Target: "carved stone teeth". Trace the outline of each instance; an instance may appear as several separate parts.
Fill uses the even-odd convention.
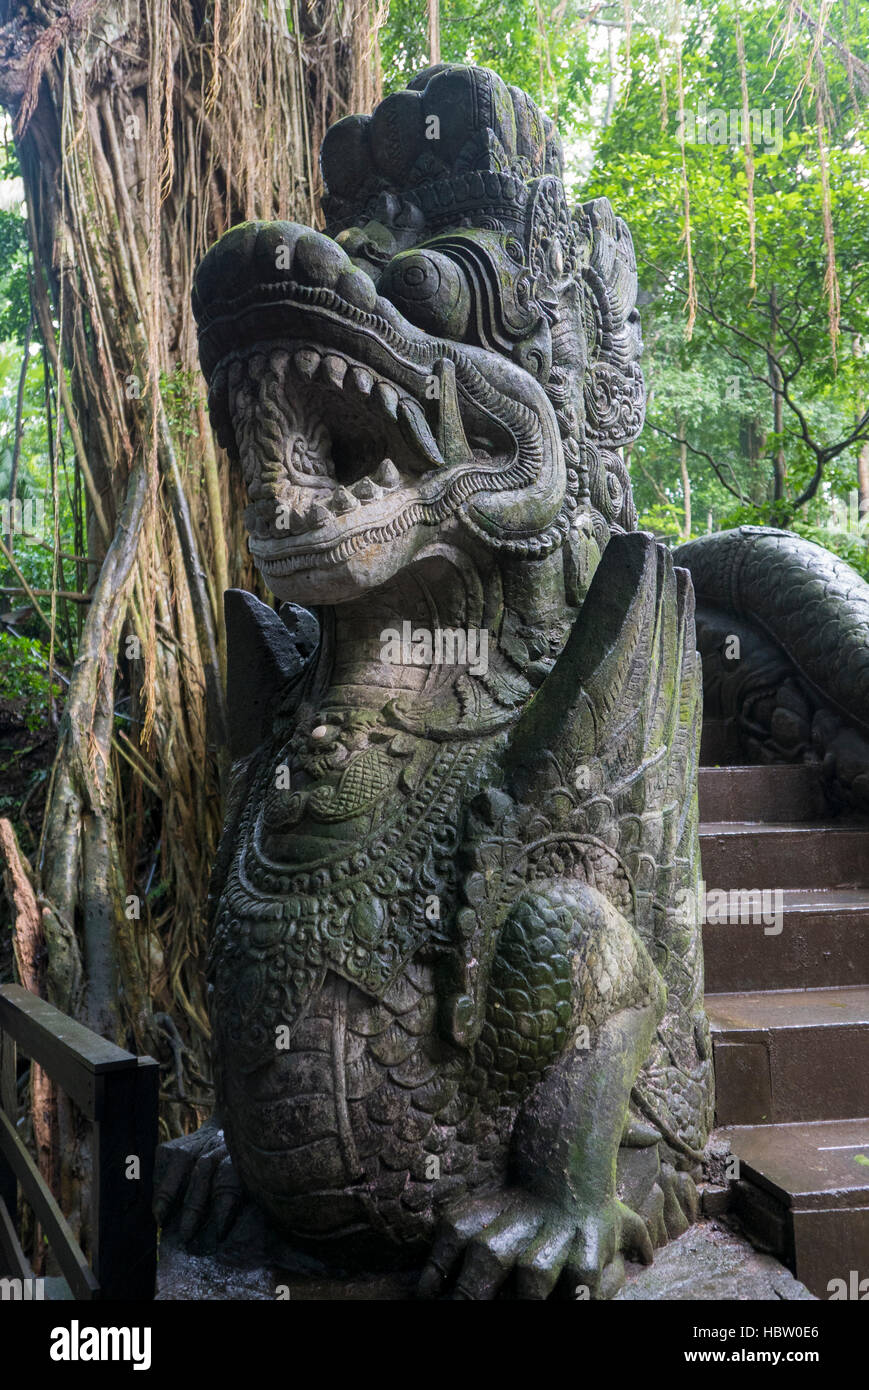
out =
[[[348,366],[347,362],[341,357],[334,354],[329,354],[323,357],[320,366],[320,377],[329,384],[338,389],[342,388]]]
[[[373,476],[373,481],[381,487],[387,490],[391,490],[400,485],[400,475],[392,460],[388,458],[384,458]]]
[[[330,519],[330,512],[322,503],[313,503],[308,510],[305,517],[306,529],[310,530],[319,528],[326,524]]]
[[[383,381],[378,381],[374,387],[373,396],[385,414],[392,420],[397,420],[398,407],[400,398],[397,390],[390,383]]]
[[[358,501],[356,497],[343,486],[339,486],[334,492],[331,497],[328,505],[334,514],[339,515],[351,511],[358,507]]]
[[[302,534],[309,529],[308,518],[310,514],[310,508],[308,514],[303,514],[297,507],[293,507],[290,512],[289,517],[289,530],[291,535],[298,535]]]
[[[430,467],[442,467],[444,460],[430,429],[421,408],[415,401],[405,398],[400,401],[398,407],[398,422],[403,436],[414,451],[421,456]]]
[[[320,354],[310,349],[301,349],[294,354],[293,360],[295,368],[303,380],[310,382],[314,377],[320,362]]]
[[[371,394],[374,384],[374,375],[365,368],[360,366],[355,366],[350,368],[345,379],[344,390],[350,389],[366,399]]]
[[[381,490],[370,477],[365,477],[354,484],[350,490],[363,504],[379,498],[381,494]]]

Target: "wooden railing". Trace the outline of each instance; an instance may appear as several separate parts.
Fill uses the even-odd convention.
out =
[[[38,1221],[74,1299],[153,1299],[156,1272],[157,1230],[151,1213],[154,1155],[156,1145],[159,1067],[151,1057],[135,1057],[17,985],[0,986],[0,1250],[1,1274],[28,1280],[32,1276],[16,1231],[18,1186]],[[19,1051],[38,1065],[69,1096],[92,1127],[92,1196],[90,1230],[92,1268],[88,1263],[75,1236],[17,1131],[17,1055]]]

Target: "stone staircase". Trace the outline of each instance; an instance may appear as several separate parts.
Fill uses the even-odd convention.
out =
[[[840,1279],[846,1296],[869,1296],[869,825],[831,818],[816,770],[809,766],[706,766],[700,770],[701,853],[707,898],[704,932],[707,1004],[712,1029],[717,1093],[716,1122],[739,1162],[739,1175],[731,1182],[731,1207],[754,1242],[777,1255],[818,1298],[830,1298],[830,1280]]]

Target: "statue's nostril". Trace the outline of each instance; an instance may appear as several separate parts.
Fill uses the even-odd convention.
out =
[[[300,237],[296,245],[292,271],[293,277],[297,282],[319,287],[335,288],[339,277],[353,267],[345,251],[334,241],[316,232],[311,232],[304,236]]]
[[[370,312],[376,307],[377,295],[372,279],[361,269],[354,268],[349,271],[345,271],[339,278],[336,289],[339,295],[346,301],[355,307]]]

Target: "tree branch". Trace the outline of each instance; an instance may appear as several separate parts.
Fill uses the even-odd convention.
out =
[[[694,446],[686,439],[672,434],[661,427],[647,420],[648,427],[673,442],[685,447],[693,454],[704,459],[709,463],[719,480],[726,489],[744,505],[751,505],[750,499],[746,499],[739,485],[735,488],[725,480],[722,474],[720,465],[707,451]],[[735,472],[732,465],[728,464],[731,474],[735,477]]]

